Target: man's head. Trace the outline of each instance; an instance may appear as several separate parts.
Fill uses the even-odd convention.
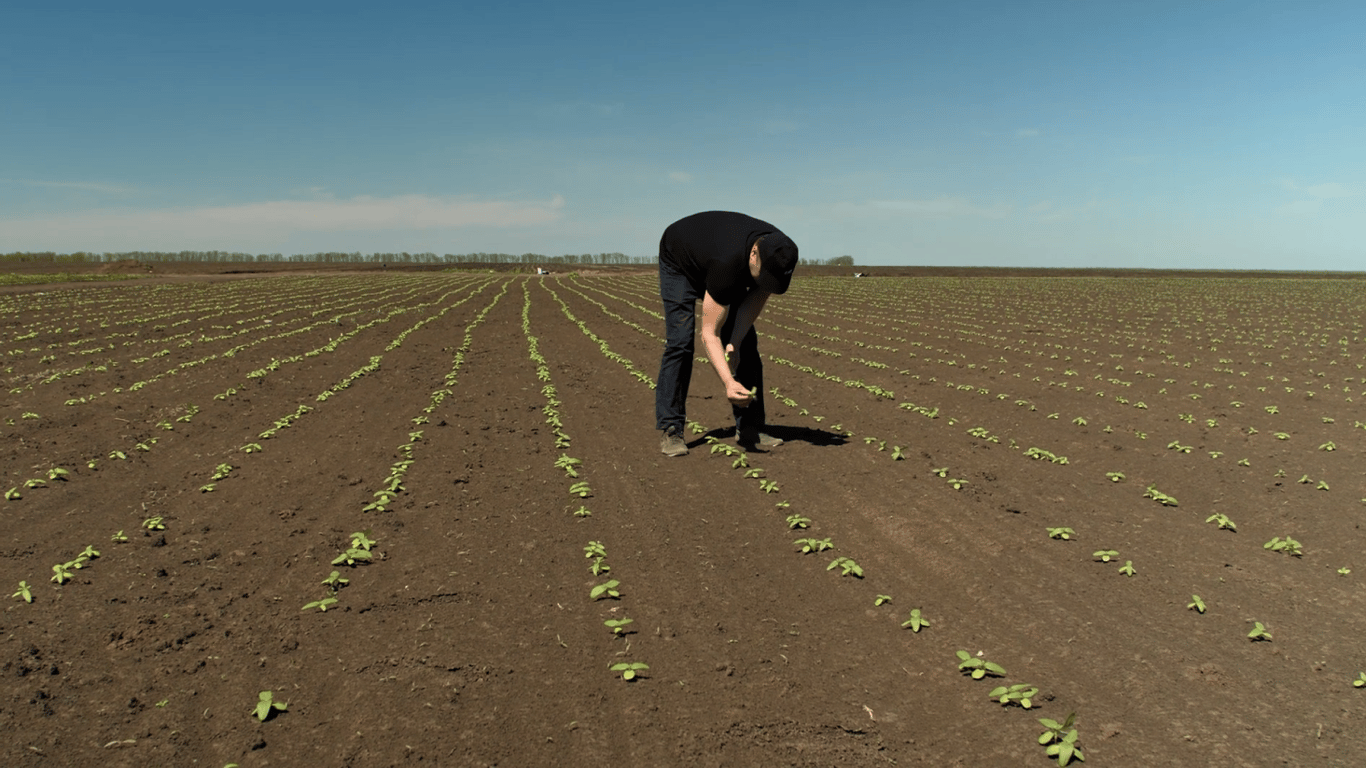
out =
[[[777,294],[785,293],[790,283],[793,272],[798,262],[798,249],[795,243],[783,233],[775,232],[758,238],[752,249],[752,255],[757,256],[757,269],[751,267],[751,272],[761,290]]]

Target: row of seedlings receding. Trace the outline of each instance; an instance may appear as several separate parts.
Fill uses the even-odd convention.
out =
[[[609,664],[609,670],[620,674],[623,680],[630,682],[644,676],[650,665],[630,658],[631,648],[630,635],[635,632],[629,627],[635,621],[619,612],[622,593],[620,580],[611,577],[612,567],[607,563],[608,552],[605,544],[599,540],[591,540],[583,548],[584,557],[590,561],[588,568],[596,582],[590,589],[589,598],[591,602],[609,601],[613,603],[603,624],[615,636],[623,639],[624,647],[614,655],[620,660]],[[530,294],[524,281],[523,286],[524,300],[522,312],[522,327],[527,340],[529,357],[535,365],[538,381],[543,382],[542,393],[546,400],[543,412],[555,438],[555,447],[562,451],[570,447],[572,438],[564,431],[558,408],[560,404],[547,362],[539,350],[539,339],[531,333],[530,316]],[[569,484],[568,493],[578,499],[579,507],[573,514],[580,519],[591,517],[591,511],[582,501],[593,496],[592,487],[581,477],[585,468],[582,461],[562,452],[553,465],[564,471]]]

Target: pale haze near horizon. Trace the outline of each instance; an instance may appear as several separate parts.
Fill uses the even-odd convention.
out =
[[[1366,4],[1355,2],[1018,2],[783,3],[707,4],[454,4],[126,3],[9,8],[0,31],[0,252],[25,251],[474,252],[653,255],[665,225],[700,210],[738,210],[768,220],[796,239],[807,259],[852,255],[860,265],[891,265],[1363,270],[1366,235]]]

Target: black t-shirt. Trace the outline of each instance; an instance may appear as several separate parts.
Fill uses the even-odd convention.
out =
[[[740,213],[713,211],[694,214],[675,222],[666,229],[661,240],[660,258],[683,273],[695,288],[704,288],[719,304],[729,307],[741,301],[751,291],[758,287],[749,272],[748,257],[752,246],[760,237],[780,231],[771,224]]]

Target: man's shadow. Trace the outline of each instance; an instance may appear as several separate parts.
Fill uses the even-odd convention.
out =
[[[846,445],[847,437],[842,433],[806,427],[774,425],[770,424],[764,428],[768,434],[786,442],[805,442],[811,445],[821,447]],[[696,439],[686,444],[690,450],[707,444],[707,438],[713,438],[717,440],[728,440],[736,437],[736,429],[733,426],[709,430]],[[759,452],[765,452],[765,449],[757,448],[750,449]]]

